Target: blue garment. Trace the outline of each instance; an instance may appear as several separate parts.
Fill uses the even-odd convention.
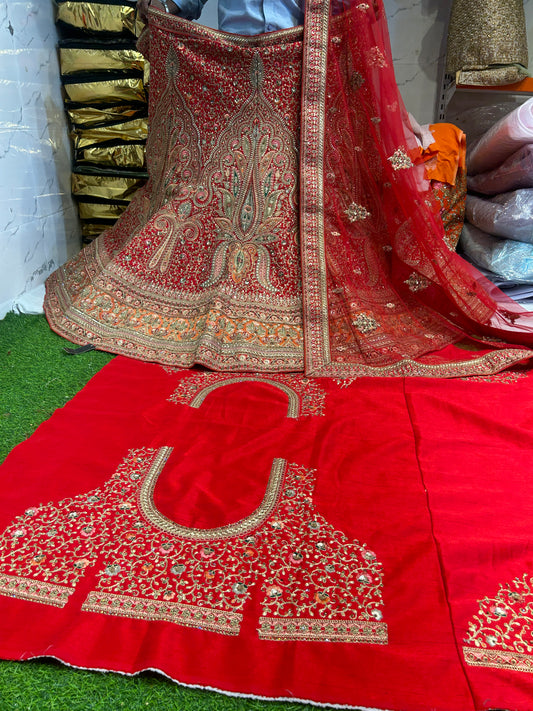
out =
[[[245,0],[218,0],[218,17],[219,29],[227,32],[244,35],[255,35],[295,26],[303,24],[304,15],[303,8],[304,0]],[[199,18],[206,0],[174,0],[179,9],[179,16],[190,20],[194,20]]]

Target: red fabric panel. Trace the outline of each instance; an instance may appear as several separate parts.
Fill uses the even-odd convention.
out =
[[[500,586],[531,572],[531,502],[524,473],[531,469],[531,378],[522,373],[501,374],[490,384],[486,380],[360,379],[348,384],[325,379],[308,381],[300,376],[272,376],[226,384],[229,375],[172,370],[119,357],[103,369],[80,393],[11,454],[2,468],[3,493],[0,512],[1,530],[28,507],[87,493],[108,481],[130,448],[170,446],[174,448],[155,485],[154,504],[163,515],[186,527],[209,528],[231,524],[255,512],[263,497],[273,458],[280,457],[317,472],[313,506],[330,525],[374,552],[383,567],[383,622],[387,625],[388,643],[305,641],[260,639],[257,632],[262,596],[260,581],[244,606],[240,634],[233,636],[159,620],[135,619],[81,610],[88,593],[98,584],[98,572],[112,561],[104,556],[87,568],[64,608],[0,595],[0,655],[7,660],[51,656],[76,666],[134,673],[151,667],[180,682],[216,688],[228,692],[402,711],[479,711],[496,707],[529,711],[533,690],[531,673],[465,663],[463,641],[484,597],[495,597]],[[278,388],[291,383],[298,391],[299,417],[287,417],[287,395]],[[209,382],[213,387],[200,405],[192,400]],[[276,560],[277,550],[271,549],[267,562]]]

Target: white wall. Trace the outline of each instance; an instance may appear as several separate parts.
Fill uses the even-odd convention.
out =
[[[70,194],[70,162],[66,125],[62,108],[56,52],[56,37],[53,19],[53,4],[51,0],[0,0],[0,205],[0,319],[8,310],[27,307],[29,292],[42,285],[48,274],[79,248],[79,231]],[[435,120],[445,48],[447,24],[452,0],[384,0],[388,19],[397,79],[408,110],[422,123]],[[201,22],[216,26],[216,0],[208,0]],[[525,0],[530,46],[533,51],[533,0]]]

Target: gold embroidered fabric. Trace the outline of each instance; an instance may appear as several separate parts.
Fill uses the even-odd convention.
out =
[[[447,63],[447,71],[456,75],[456,83],[482,85],[503,85],[518,82],[527,76],[528,54],[526,26],[523,0],[454,0],[452,8],[448,36]]]

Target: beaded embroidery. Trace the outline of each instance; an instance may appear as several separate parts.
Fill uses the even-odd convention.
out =
[[[374,553],[333,528],[313,507],[314,471],[275,459],[263,504],[249,517],[220,529],[198,529],[179,526],[156,511],[152,491],[171,451],[171,448],[132,450],[108,482],[91,493],[51,505],[29,509],[8,528],[0,540],[0,593],[63,607],[84,571],[95,564],[98,553],[101,557],[95,585],[83,605],[82,610],[146,620],[161,620],[229,635],[238,635],[244,606],[259,579],[263,597],[259,636],[264,639],[387,643],[387,626],[382,620],[382,571]]]
[[[516,578],[510,583],[502,585],[494,598],[485,598],[479,602],[479,610],[470,623],[468,634],[464,641],[468,644],[463,649],[466,662],[471,665],[489,667],[533,673],[533,580],[525,573],[522,578]]]
[[[210,373],[196,373],[191,376],[182,379],[169,399],[170,402],[177,404],[185,404],[198,409],[209,393],[225,385],[243,382],[262,382],[283,391],[289,398],[287,417],[296,417],[310,415],[323,415],[325,407],[325,392],[315,379],[310,379],[303,376],[279,374],[268,376],[259,375],[241,376],[236,376],[232,374]]]

